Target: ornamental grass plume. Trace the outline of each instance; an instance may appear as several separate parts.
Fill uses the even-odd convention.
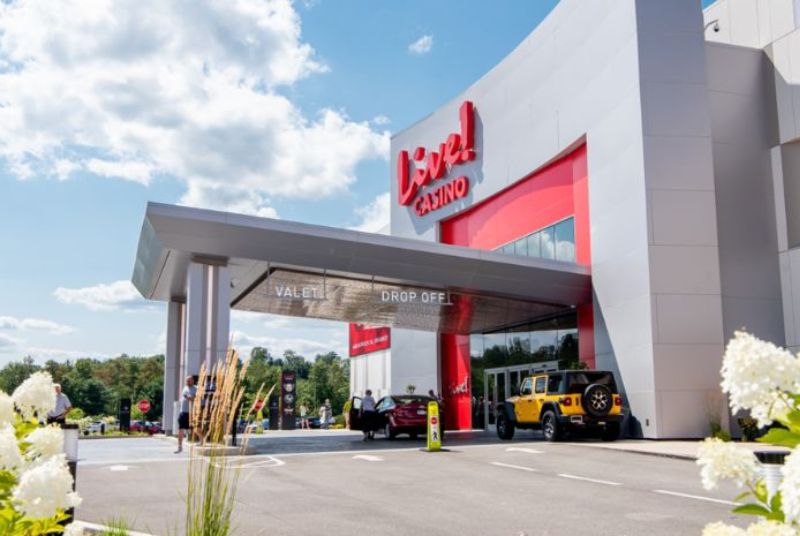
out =
[[[240,446],[231,448],[226,446],[227,436],[236,424],[244,393],[243,380],[250,360],[241,365],[236,351],[232,349],[227,352],[225,361],[214,365],[209,372],[203,365],[200,372],[198,386],[191,413],[193,436],[196,442],[191,445],[187,480],[185,530],[186,536],[226,536],[232,532],[232,513],[238,486],[241,467],[231,462],[246,451],[249,433],[245,430]],[[257,397],[262,393],[260,388]]]
[[[702,467],[701,475],[704,488],[708,490],[716,489],[722,480],[732,480],[740,487],[745,485],[753,487],[759,478],[758,460],[750,450],[740,447],[730,442],[726,442],[716,438],[706,438],[698,450],[698,458],[696,463]]]

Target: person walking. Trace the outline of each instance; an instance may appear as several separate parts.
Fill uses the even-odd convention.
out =
[[[307,416],[308,412],[308,408],[304,401],[302,402],[299,408],[300,415],[301,429],[310,429],[308,417]]]
[[[348,398],[343,407],[343,412],[345,423],[345,427],[348,431],[350,428],[350,412],[352,408],[352,399]]]
[[[175,453],[177,454],[182,452],[184,433],[191,430],[190,416],[197,389],[195,385],[195,381],[193,376],[187,376],[185,382],[185,386],[182,391],[181,397],[180,412],[178,418],[178,447]]]
[[[55,407],[47,413],[46,420],[47,424],[57,424],[60,426],[64,425],[66,420],[66,416],[72,407],[69,398],[62,392],[62,388],[60,384],[55,384],[54,388],[56,395],[56,400]]]
[[[372,391],[367,389],[362,400],[362,414],[363,432],[364,436],[363,441],[372,440],[374,439],[374,435],[376,423],[376,404],[375,400],[372,396]]]
[[[331,404],[329,399],[326,399],[324,403],[320,408],[319,412],[320,420],[320,427],[325,430],[329,429],[331,418],[332,420],[332,409]]]

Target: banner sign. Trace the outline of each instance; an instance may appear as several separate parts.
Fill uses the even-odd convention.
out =
[[[363,324],[355,324],[351,323],[349,327],[349,353],[350,357],[354,357],[390,348],[391,339],[389,327],[377,327],[367,326]]]
[[[295,430],[295,413],[296,391],[296,371],[282,371],[281,378],[281,397],[280,401],[281,409],[281,430]]]

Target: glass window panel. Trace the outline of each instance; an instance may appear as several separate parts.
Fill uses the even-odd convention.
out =
[[[555,256],[556,260],[570,262],[574,262],[575,258],[574,220],[572,217],[555,225]]]
[[[482,359],[483,355],[484,345],[484,338],[483,334],[470,334],[470,355],[472,359]]]
[[[499,333],[484,334],[484,366],[487,368],[506,365],[508,354],[506,344],[506,334],[503,332]]]
[[[509,254],[513,255],[514,253],[514,246],[512,242],[511,244],[507,244],[502,247],[502,252],[505,254]]]
[[[540,233],[533,233],[526,238],[527,244],[527,248],[528,256],[533,257],[541,257],[540,238]]]
[[[528,256],[527,247],[527,242],[525,237],[514,242],[515,254],[521,256]]]
[[[530,344],[532,361],[547,361],[556,359],[558,341],[557,337],[558,333],[556,321],[550,320],[531,325]]]
[[[549,227],[539,232],[541,241],[541,258],[548,259],[555,259],[555,252],[554,227]]]
[[[538,377],[540,378],[536,378],[535,389],[535,393],[539,394],[540,393],[545,393],[546,379],[546,377]]]
[[[509,356],[508,364],[522,364],[530,362],[530,336],[527,325],[510,329],[507,334],[507,348]]]

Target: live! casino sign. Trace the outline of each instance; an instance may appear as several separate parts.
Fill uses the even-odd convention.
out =
[[[408,150],[399,151],[398,160],[398,202],[404,206],[413,205],[413,209],[419,217],[439,209],[467,195],[469,190],[469,182],[466,176],[458,176],[430,191],[420,193],[421,189],[434,181],[443,179],[457,166],[475,159],[474,138],[474,109],[472,101],[466,101],[461,105],[459,114],[460,132],[450,134],[445,142],[439,144],[438,150],[428,150],[423,147],[416,147],[410,160]]]

